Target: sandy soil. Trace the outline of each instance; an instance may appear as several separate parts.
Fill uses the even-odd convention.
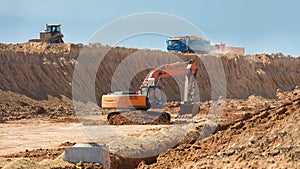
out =
[[[56,157],[62,153],[65,143],[68,142],[72,143],[91,142],[96,141],[89,137],[85,132],[86,132],[80,123],[68,122],[55,122],[55,120],[47,121],[37,118],[33,119],[26,119],[14,121],[8,121],[4,123],[0,123],[0,159],[0,167],[2,167],[8,162],[20,157],[32,158],[37,161],[41,161],[42,157],[47,159],[48,152],[55,155],[52,157]],[[106,125],[102,126],[97,126],[98,133],[97,136],[101,138],[101,144],[109,144],[112,140],[127,136],[137,136],[149,130],[152,131],[165,127],[165,126],[148,125],[138,126],[109,126]],[[41,157],[37,154],[42,154]],[[92,127],[91,125],[86,127]]]
[[[238,99],[227,99],[225,107],[219,124],[213,134],[205,139],[201,139],[208,128],[202,128],[208,123],[191,123],[189,131],[183,139],[179,139],[177,144],[158,154],[150,157],[137,158],[123,157],[122,151],[129,152],[141,152],[138,145],[142,145],[149,153],[153,153],[157,145],[161,151],[164,145],[168,145],[179,136],[180,132],[170,132],[173,127],[176,131],[180,131],[181,125],[129,125],[109,126],[109,130],[102,130],[96,135],[107,143],[115,154],[111,154],[112,168],[120,168],[120,166],[131,168],[162,168],[166,167],[173,168],[180,168],[184,166],[188,168],[196,167],[201,168],[235,167],[250,168],[248,167],[261,168],[297,168],[300,164],[299,162],[300,148],[299,142],[300,138],[299,124],[300,116],[300,90],[298,89],[291,92],[277,92],[278,100],[267,99],[257,96],[252,96],[247,99],[242,100]],[[47,121],[36,118],[9,121],[0,124],[1,130],[1,137],[0,141],[1,149],[1,165],[12,164],[16,161],[16,157],[26,157],[40,163],[43,159],[56,160],[65,147],[72,145],[70,143],[91,141],[89,137],[85,134],[80,123]],[[197,117],[198,119],[209,118],[209,113],[210,105],[215,102],[200,102],[202,109]],[[178,107],[171,107],[175,103],[171,103],[166,109],[173,115],[178,109]],[[163,132],[164,136],[154,142],[153,139],[159,137]],[[125,143],[128,148],[123,148]],[[168,137],[166,133],[171,133]],[[16,162],[20,165],[20,160]],[[93,127],[89,125],[85,127]]]
[[[76,60],[84,48],[88,70],[100,56],[98,55],[109,48],[98,44],[82,45],[68,44],[25,43],[21,44],[0,44],[0,129],[0,167],[13,168],[102,168],[101,164],[86,164],[81,162],[77,164],[71,164],[64,161],[62,152],[67,147],[79,142],[96,141],[109,146],[111,153],[111,165],[113,169],[122,168],[300,168],[300,129],[300,88],[295,86],[300,85],[300,59],[278,54],[264,54],[241,56],[228,54],[219,56],[201,55],[189,55],[177,54],[159,51],[130,49],[115,47],[108,52],[97,71],[95,84],[89,84],[89,79],[82,78],[83,85],[79,85],[76,99],[83,100],[84,104],[89,104],[96,94],[96,99],[99,105],[101,95],[111,92],[112,77],[120,64],[129,57],[133,58],[132,62],[139,63],[134,66],[130,62],[125,73],[134,75],[128,87],[132,90],[136,90],[149,70],[144,68],[150,65],[143,60],[150,57],[154,64],[162,65],[162,58],[174,58],[175,55],[184,60],[194,58],[199,68],[197,77],[201,98],[199,114],[193,118],[191,123],[174,123],[178,115],[180,105],[174,101],[180,98],[178,84],[172,78],[166,79],[161,84],[169,102],[163,110],[171,114],[173,123],[165,125],[137,125],[121,117],[115,117],[122,125],[105,125],[105,113],[97,107],[86,117],[77,117],[74,109],[72,88],[73,73]],[[212,84],[208,65],[216,59],[224,69],[227,99],[218,98],[225,104],[221,110],[221,114],[216,113],[222,103],[215,101],[211,101],[213,85],[223,85],[219,82]],[[116,87],[121,90],[125,82],[121,81]],[[85,94],[95,90],[95,92],[86,97]],[[175,59],[167,59],[168,62]]]
[[[217,131],[212,135],[202,140],[201,137],[205,132],[202,127],[198,129],[198,139],[195,139],[190,142],[184,143],[159,155],[156,163],[150,165],[140,164],[139,168],[225,168],[300,168],[300,132],[299,128],[300,112],[300,90],[298,89],[290,93],[277,93],[279,100],[270,100],[264,103],[265,99],[252,97],[245,102],[242,100],[230,100],[231,103],[240,103],[239,105],[246,103],[257,101],[266,106],[265,108],[257,108],[253,107],[254,112],[248,111],[246,107],[240,107],[250,114],[242,115],[242,118],[226,123],[226,117],[222,118],[224,123],[221,122]],[[225,107],[230,108],[235,104],[230,104]]]

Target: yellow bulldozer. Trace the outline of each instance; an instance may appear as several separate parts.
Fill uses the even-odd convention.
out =
[[[40,34],[40,39],[30,39],[29,42],[39,42],[56,43],[64,43],[63,39],[62,39],[64,36],[61,32],[60,24],[46,24],[46,28],[45,31],[41,31]]]

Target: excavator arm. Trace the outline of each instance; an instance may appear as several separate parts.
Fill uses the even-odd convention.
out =
[[[158,86],[160,79],[175,76],[182,75],[186,75],[185,88],[184,87],[185,93],[185,95],[192,92],[193,89],[194,91],[194,82],[198,68],[196,64],[191,60],[188,60],[184,62],[178,62],[170,64],[163,65],[149,72],[145,79],[144,80],[137,93],[143,95],[147,95],[149,88],[158,87]],[[184,102],[189,102],[187,101],[191,99],[189,98],[185,98]]]
[[[148,86],[149,84],[148,80],[150,79],[148,78],[153,78],[154,80],[154,84],[157,85],[158,85],[159,80],[162,78],[164,78],[172,76],[184,75],[193,74],[195,77],[198,68],[193,62],[192,60],[188,60],[184,62],[175,62],[177,63],[163,65],[155,69],[148,73],[148,74],[144,80],[140,88],[141,88],[144,86]],[[185,68],[181,67],[184,65],[185,65],[187,64],[189,65]]]

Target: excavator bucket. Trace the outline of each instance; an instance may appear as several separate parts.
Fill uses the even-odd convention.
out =
[[[199,105],[198,104],[184,103],[186,104],[181,104],[180,106],[180,110],[177,118],[176,121],[188,121],[190,120],[199,113],[200,109]]]

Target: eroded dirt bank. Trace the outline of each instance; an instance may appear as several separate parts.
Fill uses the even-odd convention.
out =
[[[136,90],[140,85],[150,68],[140,68],[138,73],[129,67],[141,67],[143,62],[150,67],[155,64],[172,62],[179,58],[183,60],[195,58],[199,69],[197,77],[201,101],[212,99],[212,90],[220,90],[218,86],[225,86],[227,98],[246,98],[251,95],[258,95],[269,98],[275,98],[276,89],[289,90],[300,84],[300,58],[287,57],[280,54],[269,55],[265,54],[246,56],[225,55],[216,57],[207,55],[201,56],[177,54],[143,49],[141,50],[116,47],[108,50],[110,48],[95,44],[86,46],[77,44],[58,44],[32,43],[14,44],[0,44],[0,89],[7,91],[13,91],[37,99],[47,99],[48,95],[58,97],[65,96],[72,99],[72,82],[74,66],[79,55],[87,59],[84,63],[88,67],[93,66],[93,61],[100,57],[105,55],[99,67],[96,80],[94,84],[86,83],[84,91],[94,87],[98,102],[103,94],[111,92],[112,88],[112,78],[119,65],[126,59],[131,58],[131,64],[126,71],[133,78],[130,82],[129,88],[117,86],[115,89],[124,90]],[[169,100],[180,100],[178,84],[174,83],[174,79],[170,78],[162,81],[162,85]],[[223,67],[225,77],[219,81],[216,80],[212,86],[210,81],[214,77],[209,77],[209,73],[218,67]],[[149,63],[142,58],[151,58],[153,63]],[[168,57],[172,59],[160,61]],[[216,66],[209,63],[218,63]]]
[[[211,95],[214,90],[217,94],[223,92],[218,90],[225,86],[227,98],[223,113],[215,133],[204,140],[197,140],[203,132],[201,126],[196,126],[195,130],[189,134],[187,138],[177,145],[167,151],[149,159],[128,159],[111,154],[112,168],[119,168],[124,167],[131,168],[164,168],[197,167],[209,168],[213,167],[244,168],[285,168],[299,168],[299,150],[300,144],[299,121],[300,107],[299,98],[300,94],[299,87],[294,87],[300,84],[300,59],[276,54],[270,55],[264,54],[247,56],[224,55],[220,56],[200,55],[202,56],[177,54],[158,51],[130,49],[117,47],[110,50],[106,47],[96,44],[86,46],[73,44],[59,44],[51,45],[44,43],[26,43],[22,44],[0,44],[0,122],[9,127],[10,122],[23,126],[22,119],[39,120],[47,120],[53,122],[54,128],[56,122],[65,123],[78,122],[72,100],[72,84],[74,68],[79,56],[83,58],[79,64],[87,66],[84,70],[94,66],[97,59],[106,53],[99,67],[96,71],[97,75],[94,85],[87,81],[92,74],[88,74],[87,78],[78,79],[86,84],[78,88],[80,96],[86,92],[95,91],[98,103],[102,94],[109,93],[112,89],[127,90],[134,90],[138,88],[152,65],[164,63],[171,63],[177,59],[195,59],[199,68],[197,77],[200,99],[204,102],[199,102],[201,109],[196,118],[204,119],[209,117],[208,113],[214,102]],[[6,164],[13,161],[8,167],[25,166],[29,168],[37,168],[46,167],[51,168],[102,167],[98,164],[94,166],[82,164],[75,165],[64,162],[59,154],[64,150],[59,147],[51,147],[47,150],[41,145],[41,149],[27,151],[20,147],[20,152],[1,156]],[[178,92],[180,84],[176,84],[173,78],[162,80],[162,86],[169,100],[179,100]],[[120,65],[126,62],[128,58],[132,64],[125,66],[128,74],[132,77],[128,87],[122,88],[127,81],[122,81],[116,86],[112,85],[114,78],[123,74],[116,75]],[[215,63],[224,70],[225,78],[212,84],[210,74],[219,69],[210,67],[210,63]],[[179,109],[178,104],[169,103],[169,107],[165,107],[172,115],[176,115]],[[143,135],[135,135],[132,137],[146,137],[160,130],[149,132]],[[31,159],[25,159],[16,160],[17,157],[28,157]],[[39,162],[44,159],[55,159],[49,161]],[[136,67],[140,68],[138,72],[134,71]],[[151,63],[144,58],[151,58]],[[88,95],[85,101],[91,100]],[[75,139],[71,142],[79,141]]]

